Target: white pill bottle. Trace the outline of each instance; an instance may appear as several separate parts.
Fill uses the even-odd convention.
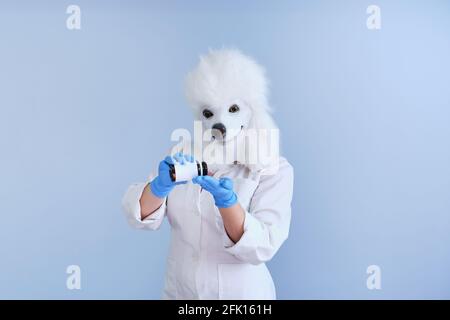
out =
[[[183,164],[169,164],[170,172],[170,177],[173,182],[180,182],[193,180],[192,179],[197,176],[204,176],[208,175],[208,167],[206,162],[201,162],[196,161],[192,162],[186,162]]]

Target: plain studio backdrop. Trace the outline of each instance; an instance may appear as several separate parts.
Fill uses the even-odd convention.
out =
[[[295,168],[295,185],[290,237],[269,265],[280,299],[319,298],[450,298],[450,3],[446,1],[241,1],[79,1],[1,1],[0,11],[0,298],[159,298],[161,294],[170,232],[167,220],[159,232],[146,232],[130,229],[121,211],[121,199],[129,183],[145,180],[171,145],[170,134],[175,128],[193,128],[193,117],[183,97],[183,78],[208,48],[237,47],[265,66],[272,83],[271,103],[281,130],[283,153]],[[81,7],[81,30],[66,29],[67,7],[73,3]],[[81,269],[81,290],[67,290],[67,266],[78,265]],[[369,290],[366,285],[367,268],[373,264],[381,269],[381,290]],[[374,4],[381,8],[381,30],[367,29],[367,6]]]

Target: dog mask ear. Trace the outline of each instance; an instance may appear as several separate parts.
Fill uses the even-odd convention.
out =
[[[250,123],[250,130],[255,130],[258,138],[257,143],[250,144],[248,151],[254,159],[255,156],[257,159],[256,163],[249,163],[248,167],[251,171],[270,174],[270,172],[275,172],[278,165],[280,153],[280,149],[279,130],[270,114],[263,109],[254,109]]]

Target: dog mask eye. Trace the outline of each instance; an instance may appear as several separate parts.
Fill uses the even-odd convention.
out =
[[[213,114],[210,110],[206,109],[204,109],[203,112],[202,111],[204,117],[206,118],[210,118],[214,115]]]
[[[233,105],[229,108],[229,112],[231,113],[235,113],[239,111],[239,106],[235,104]]]

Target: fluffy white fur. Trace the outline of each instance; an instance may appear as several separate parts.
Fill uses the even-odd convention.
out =
[[[271,109],[268,102],[268,81],[266,77],[264,68],[261,66],[250,57],[245,55],[236,49],[221,49],[219,50],[210,50],[208,54],[200,57],[200,61],[197,67],[189,73],[186,79],[185,91],[188,102],[197,114],[205,106],[223,105],[221,104],[238,99],[242,100],[248,104],[253,112],[252,123],[252,127],[257,128],[277,128],[269,113]]]
[[[224,123],[229,131],[236,128],[237,134],[229,134],[230,138],[239,139],[239,130],[258,129],[278,129],[270,114],[271,110],[268,101],[268,82],[264,68],[248,56],[235,49],[221,49],[219,50],[210,50],[208,54],[201,56],[200,61],[196,68],[187,75],[185,86],[186,98],[193,110],[195,118],[202,121],[203,129],[210,129],[213,124],[217,122]],[[227,109],[237,101],[241,109],[238,114],[230,114]],[[205,108],[213,111],[216,116],[206,120],[202,113]],[[266,165],[257,164],[247,166],[253,170],[259,170]],[[266,138],[258,143],[271,143]],[[257,146],[252,145],[254,149],[246,152],[256,152]]]

